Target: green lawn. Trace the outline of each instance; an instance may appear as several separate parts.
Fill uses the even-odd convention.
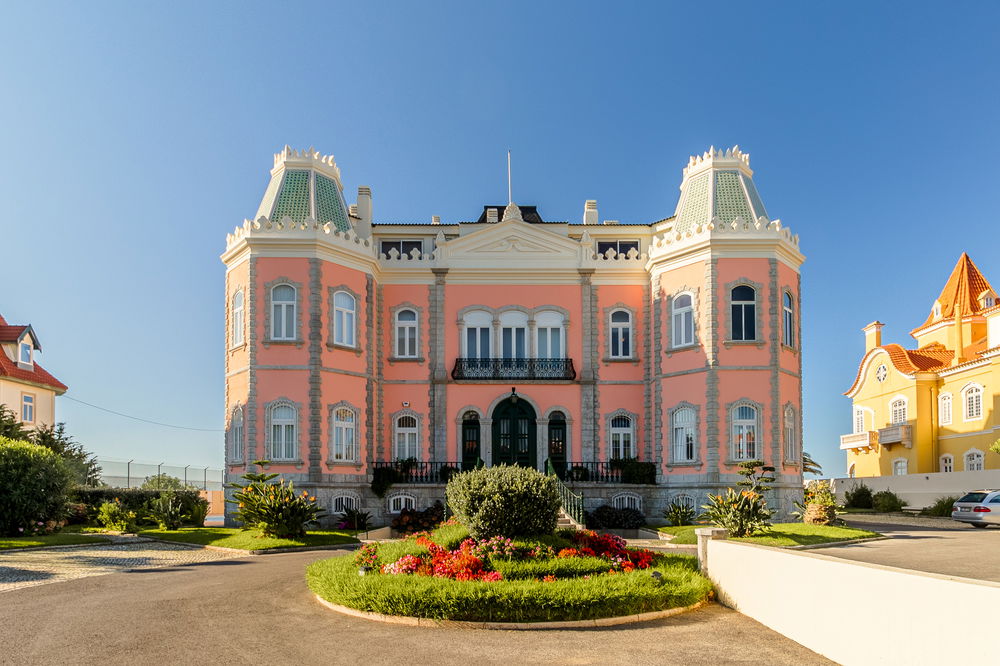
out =
[[[811,545],[881,536],[876,532],[844,527],[821,526],[807,525],[803,523],[780,523],[772,526],[771,530],[766,534],[734,539],[733,540],[783,547],[801,545]],[[697,537],[693,531],[704,525],[677,527],[658,527],[659,531],[677,536],[669,542],[673,544],[697,544]]]
[[[294,547],[348,544],[359,543],[350,530],[311,530],[302,538],[288,539],[261,537],[259,531],[234,528],[213,527],[193,528],[171,530],[152,529],[139,531],[140,535],[166,540],[202,545],[207,545],[246,550],[255,550]]]
[[[23,537],[0,537],[0,550],[46,546],[100,543],[106,543],[107,540],[99,537],[85,536],[80,534],[59,532],[54,534]]]

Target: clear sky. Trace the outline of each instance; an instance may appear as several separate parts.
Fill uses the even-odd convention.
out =
[[[735,143],[747,150],[766,209],[798,233],[808,262],[803,266],[804,446],[834,475],[845,472],[837,437],[851,428],[848,389],[863,351],[862,326],[877,318],[886,323],[885,340],[909,344],[908,331],[923,320],[962,250],[1000,284],[996,231],[1000,199],[999,3],[742,2],[684,3],[575,2],[139,3],[8,3],[0,29],[0,187],[4,200],[1,313],[12,323],[33,323],[43,345],[42,364],[70,386],[71,397],[146,419],[219,432],[176,430],[129,420],[60,398],[56,414],[87,447],[103,456],[221,467],[223,447],[223,266],[219,260],[228,231],[256,212],[275,153],[285,144],[335,153],[350,202],[360,184],[372,186],[376,221],[475,218],[484,204],[505,201],[505,150],[513,150],[515,200],[537,206],[546,219],[580,220],[585,199],[598,199],[601,218],[643,223],[672,214],[688,155]]]

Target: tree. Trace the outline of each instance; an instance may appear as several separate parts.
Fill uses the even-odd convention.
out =
[[[991,445],[989,450],[995,453],[1000,454],[1000,439],[998,439]]]
[[[30,434],[23,424],[18,418],[16,412],[7,408],[4,404],[0,404],[0,437],[5,437],[12,440],[28,441]]]
[[[803,451],[802,458],[802,468],[803,474],[823,475],[822,466],[810,456],[807,452]]]
[[[191,485],[186,485],[177,477],[172,476],[165,473],[158,474],[146,477],[141,486],[142,489],[161,490],[189,490],[198,488]]]
[[[30,440],[34,443],[45,447],[60,455],[70,470],[76,484],[95,487],[100,485],[100,475],[101,469],[97,462],[95,456],[86,451],[83,446],[66,433],[64,423],[59,423],[55,425],[40,425],[30,434]]]

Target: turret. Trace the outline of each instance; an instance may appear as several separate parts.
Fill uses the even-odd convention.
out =
[[[674,231],[684,233],[715,220],[730,224],[738,217],[753,223],[760,218],[767,220],[768,216],[752,179],[753,172],[749,166],[749,154],[741,151],[737,145],[724,151],[711,148],[701,156],[692,156],[683,172],[683,179],[680,187],[681,193],[676,209]]]
[[[333,155],[320,155],[314,148],[298,152],[287,146],[280,152],[274,155],[274,166],[271,171],[271,178],[254,219],[262,217],[278,222],[287,217],[299,224],[308,218],[321,223],[331,222],[339,230],[347,232],[351,227],[343,197],[340,171],[335,162]],[[368,214],[371,209],[369,195]]]

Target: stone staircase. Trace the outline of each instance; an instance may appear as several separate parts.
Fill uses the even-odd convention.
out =
[[[584,529],[584,526],[578,523],[560,507],[557,523],[557,529],[573,529],[575,530]]]

